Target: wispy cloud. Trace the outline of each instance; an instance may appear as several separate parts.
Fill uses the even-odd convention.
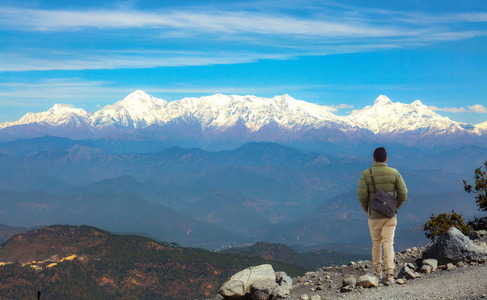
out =
[[[483,105],[477,104],[471,106],[467,106],[467,110],[463,107],[448,107],[440,108],[436,106],[428,106],[429,109],[435,111],[441,111],[455,113],[461,113],[465,112],[476,113],[487,113],[487,110]]]
[[[487,35],[487,29],[472,30],[458,24],[487,22],[487,13],[479,12],[431,15],[422,13],[410,13],[371,9],[366,10],[338,4],[331,1],[280,1],[278,5],[273,1],[257,1],[218,6],[202,3],[190,9],[173,6],[148,10],[137,9],[134,1],[117,1],[114,8],[91,8],[82,10],[0,7],[0,30],[30,33],[69,35],[70,40],[84,33],[116,39],[118,35],[126,35],[126,39],[137,38],[141,48],[166,49],[169,43],[174,52],[162,51],[151,53],[132,48],[134,44],[123,44],[123,39],[117,39],[118,49],[128,49],[124,52],[117,52],[116,46],[102,54],[96,46],[89,48],[56,48],[55,44],[41,43],[37,46],[25,45],[24,52],[21,45],[14,50],[0,52],[0,71],[65,70],[144,68],[175,66],[201,66],[205,65],[249,63],[267,59],[279,60],[311,55],[324,55],[370,51],[408,47],[419,47],[445,41],[455,41]],[[197,46],[202,43],[206,44],[201,48]],[[190,39],[192,43],[182,42]]]
[[[241,52],[243,53],[217,52],[214,53],[181,51],[181,53],[171,52],[160,52],[154,51],[146,52],[142,50],[132,50],[123,52],[115,51],[72,53],[54,53],[45,57],[31,57],[20,54],[7,54],[2,57],[7,58],[0,61],[0,71],[35,71],[58,70],[80,70],[119,69],[165,67],[200,66],[209,65],[227,64],[248,63],[255,62],[261,59],[269,59],[280,60],[289,58],[289,55],[283,54],[273,54]]]
[[[0,17],[0,25],[12,29],[39,31],[56,31],[77,30],[85,28],[97,28],[101,29],[120,28],[155,28],[189,30],[195,33],[242,33],[274,35],[321,36],[335,37],[346,36],[366,38],[367,37],[382,37],[402,35],[412,35],[416,32],[405,28],[395,28],[391,26],[378,26],[362,22],[335,22],[324,19],[301,19],[293,16],[283,15],[274,16],[265,14],[241,11],[193,12],[180,11],[148,12],[132,10],[92,10],[80,11],[25,9],[7,8],[3,7]]]
[[[94,107],[112,104],[122,99],[130,93],[136,90],[141,89],[155,96],[160,95],[168,96],[171,98],[161,97],[168,101],[176,100],[193,95],[211,95],[219,93],[228,94],[247,95],[250,93],[256,95],[266,95],[270,97],[275,95],[276,90],[284,90],[289,93],[292,91],[298,91],[312,86],[265,86],[253,87],[231,86],[173,86],[169,87],[149,85],[133,85],[115,86],[112,82],[98,81],[87,81],[76,78],[57,78],[53,79],[46,79],[31,83],[20,82],[0,83],[0,105],[7,105],[13,107],[42,107],[51,106],[57,103],[69,103],[81,106],[85,105]],[[332,112],[337,110],[332,106],[328,106]],[[13,103],[11,99],[19,99]],[[343,107],[344,103],[336,107]]]
[[[436,106],[428,106],[428,109],[435,111],[440,111],[456,113],[461,113],[466,111],[465,108],[461,107],[445,107],[441,108]]]

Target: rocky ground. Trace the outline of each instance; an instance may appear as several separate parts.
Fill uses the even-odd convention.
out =
[[[379,281],[378,286],[371,288],[365,288],[358,286],[349,289],[343,288],[345,278],[352,276],[357,279],[366,273],[375,274],[371,261],[357,262],[352,262],[347,266],[324,268],[315,272],[311,272],[302,277],[293,278],[293,285],[289,299],[307,299],[318,300],[318,295],[322,299],[426,299],[478,299],[487,298],[487,263],[461,261],[455,264],[439,265],[435,271],[429,273],[421,272],[420,268],[423,260],[423,252],[432,245],[427,245],[423,247],[407,249],[400,253],[396,253],[396,268],[395,277],[400,278],[395,285],[386,286],[384,281]],[[487,249],[487,235],[472,235],[474,244]],[[415,273],[422,277],[414,278],[401,272],[404,264],[413,264]]]
[[[292,279],[292,285],[285,299],[294,300],[354,299],[487,299],[487,232],[473,233],[469,239],[456,230],[450,239],[443,238],[436,243],[417,248],[407,249],[395,255],[396,269],[395,276],[397,283],[389,285],[383,280],[377,280],[375,276],[371,261],[365,261],[351,262],[347,265],[321,268],[317,270]],[[282,299],[273,295],[257,298],[251,294],[246,299],[259,300]],[[440,248],[440,254],[432,254],[431,250]],[[424,260],[434,255],[439,260]],[[451,253],[444,253],[443,249],[452,249]],[[364,278],[366,274],[370,274],[370,278]],[[459,247],[463,249],[458,252]]]
[[[302,277],[293,278],[294,282],[289,298],[290,300],[299,299],[321,300],[326,299],[395,299],[399,300],[410,299],[478,299],[487,298],[487,264],[483,263],[461,264],[450,269],[443,268],[429,274],[421,274],[420,278],[405,280],[403,284],[395,284],[387,287],[383,282],[379,282],[377,287],[370,288],[356,287],[348,291],[342,289],[344,278],[355,274],[355,279],[367,272],[373,274],[373,270],[369,261],[362,264],[357,264],[358,269],[351,266],[343,267],[331,270],[318,270]]]

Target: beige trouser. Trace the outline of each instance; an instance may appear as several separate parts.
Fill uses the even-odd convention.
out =
[[[384,244],[384,257],[386,274],[393,274],[395,266],[394,261],[394,249],[393,247],[395,230],[397,223],[397,218],[387,218],[383,219],[369,219],[368,222],[373,245],[372,250],[372,262],[374,267],[377,272],[381,271],[382,267],[382,244]]]

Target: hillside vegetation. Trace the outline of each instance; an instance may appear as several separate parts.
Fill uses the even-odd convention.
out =
[[[175,244],[161,243],[145,237],[130,235],[117,235],[89,226],[80,226],[57,225],[18,234],[5,243],[0,251],[1,270],[0,283],[0,295],[7,299],[24,299],[33,298],[39,288],[46,299],[190,299],[214,296],[223,282],[235,273],[252,265],[271,263],[276,270],[282,270],[291,274],[298,274],[307,271],[302,267],[253,257],[216,253],[201,249],[184,248]]]

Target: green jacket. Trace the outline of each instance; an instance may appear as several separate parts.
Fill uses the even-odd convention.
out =
[[[386,192],[387,192],[396,197],[398,201],[397,209],[404,203],[407,198],[407,193],[408,191],[404,181],[399,173],[396,169],[388,167],[385,162],[377,162],[372,164],[372,172],[373,172],[377,189],[381,189]],[[360,203],[364,211],[367,212],[369,219],[380,219],[385,217],[381,214],[369,209],[369,204],[374,195],[374,190],[369,171],[369,169],[367,169],[362,172],[357,192]]]

